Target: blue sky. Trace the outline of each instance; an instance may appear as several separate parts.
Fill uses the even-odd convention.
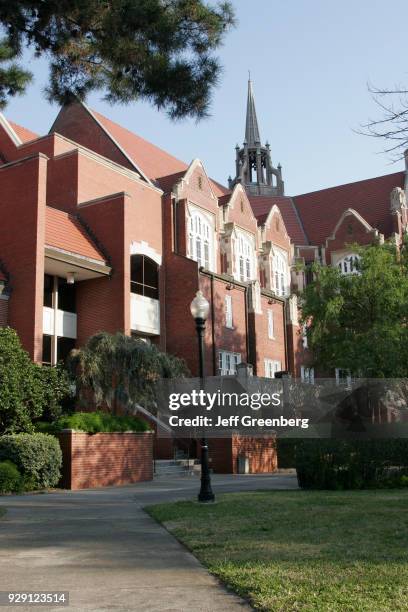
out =
[[[239,22],[237,28],[229,34],[219,54],[224,70],[222,82],[214,94],[210,118],[198,124],[191,120],[175,123],[143,102],[128,106],[111,106],[102,101],[100,94],[92,95],[87,102],[90,106],[186,161],[198,157],[202,159],[210,175],[224,184],[234,169],[235,145],[243,141],[248,69],[251,73],[262,140],[270,141],[273,163],[282,163],[286,193],[290,195],[307,192],[334,185],[402,170],[402,161],[392,165],[389,157],[381,152],[383,144],[379,141],[352,132],[370,117],[378,117],[379,113],[367,90],[367,82],[384,87],[408,82],[408,60],[406,54],[406,28],[408,8],[405,0],[392,0],[388,3],[378,0],[345,0],[336,3],[323,0],[233,0]],[[42,94],[47,77],[47,65],[43,59],[34,61],[28,53],[25,57],[37,79],[25,96],[12,101],[5,112],[6,116],[40,133],[47,133],[59,107],[47,103]]]

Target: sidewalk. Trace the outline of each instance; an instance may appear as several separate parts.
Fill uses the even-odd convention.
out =
[[[238,597],[228,592],[199,564],[197,560],[168,533],[143,511],[143,505],[173,499],[194,497],[199,483],[197,477],[182,477],[125,487],[0,498],[0,505],[8,509],[7,515],[0,523],[0,590],[31,591],[70,591],[70,609],[77,611],[158,611],[197,612],[243,611],[252,609]],[[297,487],[293,477],[283,476],[241,477],[219,476],[214,478],[215,493],[222,491]],[[33,610],[32,606],[18,606],[19,610]],[[65,608],[52,606],[41,609],[60,610]]]

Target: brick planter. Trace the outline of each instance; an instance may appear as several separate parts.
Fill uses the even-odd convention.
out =
[[[60,484],[63,488],[72,489],[80,489],[129,484],[142,481],[153,480],[153,436],[152,432],[136,433],[104,433],[92,434],[67,430],[58,434],[63,456],[62,478]]]

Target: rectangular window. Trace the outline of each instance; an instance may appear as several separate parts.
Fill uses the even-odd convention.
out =
[[[43,334],[43,340],[42,363],[45,365],[52,365],[52,337],[51,335],[47,335]]]
[[[248,259],[246,259],[246,280],[250,280],[251,276],[251,271],[250,260]]]
[[[268,322],[268,338],[270,339],[274,339],[274,321],[273,312],[272,310],[268,310],[267,312]]]
[[[227,351],[219,351],[219,375],[235,375],[237,372],[237,365],[241,363],[241,354]]]
[[[244,261],[242,257],[240,257],[239,262],[239,267],[240,281],[243,282],[245,281],[244,268]]]
[[[209,244],[210,243],[206,242],[204,244],[204,267],[207,269],[209,269]]]
[[[348,369],[340,368],[336,368],[335,370],[336,384],[339,385],[344,385],[348,388],[351,388],[352,380],[351,371]]]
[[[265,377],[268,378],[275,378],[276,373],[282,371],[281,364],[281,362],[276,360],[266,359],[265,359],[264,363],[265,373]]]
[[[303,348],[308,348],[308,341],[307,330],[307,326],[305,322],[302,327],[302,344]]]
[[[301,378],[302,382],[309,384],[314,384],[314,368],[312,367],[301,366]]]
[[[233,328],[233,321],[232,300],[232,296],[230,295],[226,295],[225,298],[225,326],[229,328]]]

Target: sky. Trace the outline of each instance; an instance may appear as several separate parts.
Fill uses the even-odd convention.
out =
[[[367,83],[382,87],[391,87],[398,83],[408,85],[408,62],[406,54],[406,27],[408,12],[407,0],[344,0],[337,2],[322,0],[232,0],[239,23],[235,29],[229,32],[218,54],[223,67],[223,75],[219,86],[214,92],[209,118],[198,123],[191,118],[173,123],[166,115],[145,103],[112,106],[103,101],[101,92],[91,95],[87,101],[88,105],[186,162],[198,157],[202,160],[209,175],[224,184],[234,172],[236,143],[242,144],[244,133],[248,72],[251,71],[261,139],[270,141],[273,165],[282,164],[286,195],[294,195],[402,170],[404,162],[393,163],[388,155],[382,152],[385,144],[376,139],[357,134],[356,130],[370,118],[379,118],[380,113],[367,89]],[[46,59],[33,60],[28,51],[24,57],[36,79],[23,97],[14,99],[4,111],[7,117],[41,134],[47,133],[58,111],[57,105],[50,105],[42,94],[48,75]]]

